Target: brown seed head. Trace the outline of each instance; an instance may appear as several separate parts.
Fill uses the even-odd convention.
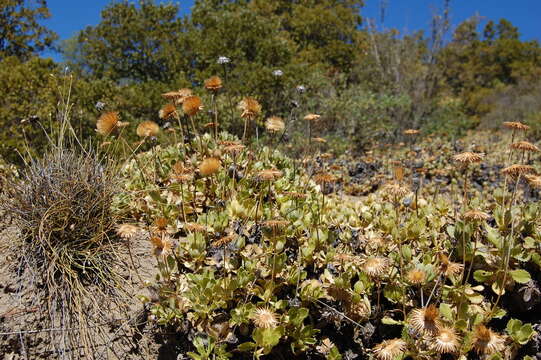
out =
[[[494,332],[482,324],[475,326],[473,340],[474,343],[473,347],[475,351],[479,354],[484,354],[488,355],[500,352],[505,349],[505,342],[502,336]]]
[[[158,230],[163,231],[165,230],[168,224],[168,222],[167,218],[163,217],[160,217],[155,220],[155,225]]]
[[[407,280],[412,284],[416,285],[420,285],[425,283],[427,276],[426,272],[424,270],[418,269],[411,269],[406,275]]]
[[[256,327],[263,328],[275,328],[278,324],[277,315],[270,309],[260,307],[255,310],[252,316],[252,319]]]
[[[275,169],[265,169],[267,170],[262,170],[257,173],[256,178],[261,181],[272,181],[277,179],[283,176],[283,172],[279,170]]]
[[[189,116],[193,116],[197,114],[203,107],[200,97],[192,95],[192,96],[185,97],[182,103],[182,108],[184,113]]]
[[[534,167],[529,165],[517,164],[513,164],[501,170],[502,174],[503,174],[510,177],[516,177],[528,175],[535,175],[536,171]]]
[[[459,338],[456,333],[454,329],[449,327],[443,327],[439,329],[439,333],[434,340],[433,347],[438,353],[454,353],[459,350],[460,343]]]
[[[458,263],[452,262],[449,259],[446,255],[442,253],[438,253],[438,254],[440,261],[440,269],[441,273],[447,277],[449,277],[456,276],[461,273],[463,269],[463,265]]]
[[[434,335],[438,333],[440,325],[439,314],[439,310],[433,303],[427,307],[419,309],[416,309],[412,311],[408,322],[411,327],[417,332],[421,334],[429,334]]]
[[[415,129],[408,129],[403,132],[404,135],[416,135],[420,133],[420,131]]]
[[[238,109],[242,111],[241,116],[242,118],[253,119],[261,114],[261,106],[259,102],[255,99],[251,97],[246,97],[237,105]]]
[[[401,185],[401,184],[394,182],[390,183],[388,183],[384,188],[385,191],[391,198],[396,199],[401,199],[411,193],[411,191],[406,187]]]
[[[220,77],[216,76],[213,76],[206,80],[205,79],[204,86],[205,88],[210,91],[215,92],[222,88],[222,81]]]
[[[210,244],[214,247],[222,247],[227,245],[238,238],[236,234],[229,234],[211,243],[213,244]]]
[[[176,106],[174,104],[170,103],[169,103],[167,104],[166,104],[160,109],[159,114],[159,118],[162,119],[166,120],[171,118],[175,116],[177,112]]]
[[[101,135],[107,136],[111,134],[117,130],[123,123],[119,121],[119,112],[106,112],[100,116],[97,122],[96,127],[96,131]]]
[[[510,145],[511,148],[517,150],[531,152],[539,152],[540,150],[537,146],[529,142],[525,141],[520,141]]]
[[[199,166],[199,172],[201,176],[205,177],[210,176],[216,173],[220,170],[221,166],[221,162],[218,158],[210,157],[212,158],[207,158],[203,160]]]
[[[283,195],[288,196],[295,199],[304,199],[308,196],[307,195],[302,193],[296,192],[284,192]]]
[[[388,259],[381,257],[368,257],[363,263],[361,267],[362,271],[368,275],[372,277],[378,277],[384,274],[388,267]]]
[[[275,231],[283,228],[290,224],[290,222],[286,220],[280,219],[275,219],[273,220],[267,220],[262,223],[263,226],[271,229]]]
[[[525,177],[527,180],[530,186],[536,188],[541,188],[541,178],[540,176],[532,175],[525,175]]]
[[[307,114],[304,118],[305,121],[314,122],[320,119],[321,115],[310,113],[311,114]]]
[[[265,126],[268,131],[272,133],[281,132],[285,129],[285,123],[283,119],[279,117],[275,116],[268,118],[265,123]]]
[[[172,249],[172,243],[170,239],[163,237],[157,236],[153,236],[149,239],[154,246],[154,255],[157,256],[164,256],[164,257],[170,253]]]
[[[245,146],[240,144],[236,144],[232,145],[225,146],[223,150],[227,153],[233,154],[237,154],[241,152],[245,149]]]
[[[136,130],[137,135],[140,137],[148,137],[157,136],[160,130],[159,125],[152,121],[142,121],[138,126]]]
[[[314,180],[317,184],[322,185],[333,183],[337,181],[337,179],[334,175],[327,173],[319,173],[314,176]]]
[[[202,233],[207,231],[207,228],[203,225],[196,223],[185,223],[183,228],[190,232],[195,232]]]
[[[478,210],[471,210],[469,211],[468,211],[463,214],[463,218],[467,221],[474,222],[479,222],[488,220],[491,216],[486,213]]]
[[[118,226],[116,231],[119,236],[124,239],[131,239],[140,229],[136,225],[128,224],[122,224]]]
[[[485,154],[478,153],[468,152],[464,152],[453,156],[454,161],[464,165],[480,162],[483,158]]]
[[[530,130],[529,129],[530,127],[520,122],[503,122],[503,126],[509,129],[524,131]]]
[[[386,340],[379,344],[374,347],[373,350],[375,357],[379,360],[392,360],[406,351],[407,343],[403,340],[398,338],[396,339]]]

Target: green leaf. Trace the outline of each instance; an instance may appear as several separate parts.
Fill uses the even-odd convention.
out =
[[[509,271],[509,273],[513,279],[515,281],[522,284],[529,282],[531,278],[530,274],[525,270],[521,269],[519,269],[515,270]]]
[[[452,321],[453,321],[453,314],[452,309],[450,305],[445,303],[441,303],[439,307],[440,312],[447,320]]]
[[[386,325],[404,325],[404,321],[396,320],[393,319],[387,316],[386,316],[381,319],[381,322]]]
[[[493,276],[493,272],[484,270],[476,270],[473,275],[474,279],[479,282],[484,282],[491,278]]]

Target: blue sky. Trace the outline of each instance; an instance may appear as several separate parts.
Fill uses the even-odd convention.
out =
[[[452,15],[451,15],[453,26],[477,13],[487,20],[491,19],[496,21],[503,17],[511,21],[514,25],[518,26],[524,40],[541,40],[541,0],[451,0]],[[363,16],[379,18],[380,2],[387,2],[386,18],[383,25],[388,28],[398,28],[401,32],[410,33],[419,29],[427,29],[432,12],[442,6],[444,0],[366,0],[366,5],[362,11]],[[111,0],[49,0],[48,5],[52,14],[52,18],[46,21],[45,25],[58,33],[61,39],[65,39],[75,35],[77,31],[89,25],[96,25],[100,20],[100,12]],[[179,4],[183,15],[189,12],[194,0],[178,0],[173,2]],[[171,2],[166,0],[162,2]]]

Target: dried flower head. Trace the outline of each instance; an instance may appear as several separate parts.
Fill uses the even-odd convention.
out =
[[[517,150],[528,152],[539,152],[540,150],[537,146],[529,142],[525,141],[520,141],[510,145],[511,148]]]
[[[505,347],[504,342],[504,338],[500,335],[494,332],[482,324],[476,326],[474,330],[473,343],[473,347],[475,351],[479,354],[492,354],[503,351]]]
[[[157,136],[160,130],[159,125],[152,121],[147,120],[149,121],[144,121],[139,124],[136,130],[137,135],[140,137],[148,137]]]
[[[526,131],[529,130],[530,127],[520,122],[503,122],[503,126],[509,129],[516,130]]]
[[[531,175],[525,175],[526,180],[528,181],[529,185],[535,188],[541,188],[541,176]]]
[[[306,194],[297,192],[284,192],[283,195],[288,196],[295,199],[304,199],[308,196]]]
[[[284,130],[285,128],[285,123],[283,119],[279,117],[275,116],[268,118],[265,123],[265,126],[268,131],[272,133],[280,132]]]
[[[416,135],[420,133],[420,131],[415,129],[407,129],[402,133],[405,135]]]
[[[117,227],[116,232],[121,238],[126,239],[131,239],[140,229],[136,225],[128,224],[122,224]]]
[[[206,226],[196,223],[185,223],[184,225],[184,229],[190,232],[205,233],[207,230]]]
[[[407,347],[407,343],[403,340],[398,338],[396,339],[386,340],[379,344],[374,347],[373,350],[375,357],[379,360],[393,360],[399,355],[405,352]]]
[[[101,135],[107,136],[111,134],[121,127],[126,126],[130,123],[119,121],[119,112],[106,112],[100,116],[97,122],[96,127],[96,131]]]
[[[403,180],[404,176],[404,167],[401,165],[395,165],[393,168],[393,176],[396,181],[400,182]]]
[[[242,111],[241,116],[242,118],[253,119],[261,114],[261,106],[259,102],[255,99],[251,97],[245,97],[244,99],[240,101],[238,105],[238,109]]]
[[[441,273],[447,277],[449,277],[456,276],[461,273],[463,269],[463,265],[459,263],[451,262],[448,257],[448,256],[442,253],[438,253],[438,254],[440,261],[440,269]]]
[[[159,217],[154,222],[157,229],[157,230],[162,231],[164,231],[166,228],[168,224],[168,219],[164,217]]]
[[[427,274],[424,270],[418,269],[411,269],[406,275],[407,280],[412,284],[417,285],[419,285],[424,284],[427,278]]]
[[[333,183],[337,181],[337,179],[334,175],[327,173],[319,173],[314,176],[314,180],[317,184],[322,185]]]
[[[441,327],[438,334],[433,340],[433,344],[432,345],[435,351],[439,353],[454,353],[458,350],[460,345],[459,338],[453,328],[445,327]]]
[[[189,116],[193,116],[197,114],[203,107],[200,97],[193,95],[185,98],[182,104],[182,108],[184,113]]]
[[[319,157],[322,159],[330,159],[334,157],[335,156],[331,153],[324,153],[319,155]]]
[[[290,223],[289,221],[281,219],[275,219],[271,220],[267,220],[262,223],[263,226],[271,229],[275,231],[278,230],[279,230],[289,225]]]
[[[307,114],[304,118],[304,120],[312,122],[316,121],[320,119],[321,115],[310,113],[311,114]]]
[[[461,164],[466,165],[479,162],[483,159],[484,155],[484,154],[479,153],[467,152],[462,152],[464,153],[457,154],[453,156],[454,161],[455,161]]]
[[[233,241],[237,239],[238,236],[235,234],[229,234],[211,243],[212,246],[215,247],[221,247],[225,246],[229,244]]]
[[[273,181],[283,176],[283,172],[277,169],[264,169],[266,170],[262,170],[257,173],[256,178],[261,181]]]
[[[328,142],[323,138],[319,137],[313,137],[312,140],[313,142],[320,143],[324,143]]]
[[[469,210],[463,214],[463,218],[467,221],[474,222],[479,222],[488,220],[491,216],[486,213],[478,210]]]
[[[371,314],[371,310],[369,305],[370,304],[362,300],[360,301],[352,301],[351,297],[350,299],[346,301],[345,307],[345,311],[347,316],[357,321],[363,320],[368,318]]]
[[[156,236],[152,236],[150,240],[151,240],[151,242],[154,246],[154,255],[157,256],[165,256],[169,254],[171,252],[172,248],[172,241],[169,239],[165,237]]]
[[[255,325],[260,328],[275,328],[278,324],[277,315],[270,309],[260,307],[255,310],[252,316],[252,319]]]
[[[234,144],[236,145],[229,145],[223,148],[225,149],[223,149],[226,153],[233,154],[237,154],[243,151],[246,147],[244,145],[238,144]]]
[[[174,104],[170,103],[169,103],[167,104],[166,104],[160,109],[159,114],[159,118],[162,119],[166,120],[171,118],[175,116],[177,112],[176,106]]]
[[[381,257],[370,257],[365,260],[361,266],[362,271],[368,275],[372,277],[378,277],[383,275],[386,271],[388,267],[388,259]]]
[[[210,91],[215,92],[221,89],[222,87],[222,81],[220,77],[216,76],[213,76],[206,80],[205,79],[204,86],[205,88]]]
[[[535,175],[536,171],[534,167],[529,165],[517,164],[513,164],[501,170],[502,174],[503,174],[510,177],[516,177],[528,175]]]
[[[204,177],[213,175],[219,171],[221,167],[221,163],[219,159],[212,157],[203,160],[199,166],[199,171],[200,175]]]
[[[321,354],[324,355],[328,355],[331,351],[334,346],[335,346],[333,342],[328,338],[324,338],[321,343],[320,345],[316,346],[316,350]]]
[[[420,334],[429,334],[433,335],[438,333],[440,325],[439,312],[438,308],[434,304],[430,304],[429,306],[420,309],[416,309],[412,311],[408,321],[408,323],[414,330]]]
[[[407,187],[395,182],[392,182],[385,185],[384,190],[391,198],[396,199],[401,199],[411,193],[411,192]]]

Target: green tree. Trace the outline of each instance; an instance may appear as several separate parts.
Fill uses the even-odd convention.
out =
[[[41,51],[52,47],[53,42],[57,39],[57,35],[53,32],[40,24],[39,21],[51,17],[50,13],[48,9],[46,0],[2,0],[0,4],[0,60],[9,56],[15,56],[23,60],[27,60]]]
[[[177,62],[187,59],[181,49],[177,46],[185,28],[183,20],[178,17],[178,6],[172,3],[164,4],[157,4],[151,0],[141,0],[136,4],[128,1],[114,2],[107,6],[101,13],[102,20],[97,26],[89,26],[77,36],[78,45],[68,41],[65,47],[68,60],[74,62],[97,78],[105,77],[115,80],[132,80],[137,82],[150,81],[167,81],[174,77],[178,66]],[[183,65],[187,65],[186,60]]]

